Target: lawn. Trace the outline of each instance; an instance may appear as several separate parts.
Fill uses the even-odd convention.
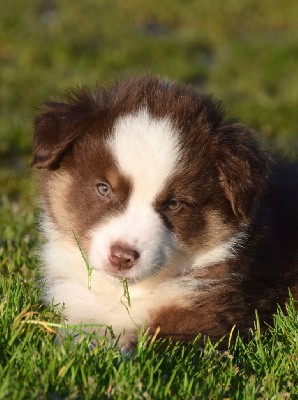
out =
[[[1,3],[0,24],[0,315],[0,399],[97,399],[101,398],[124,399],[277,399],[298,398],[298,316],[293,303],[289,304],[287,315],[278,310],[273,327],[261,334],[257,324],[249,342],[244,344],[239,337],[226,352],[220,352],[211,342],[200,348],[194,343],[186,347],[172,345],[161,351],[159,343],[150,341],[141,331],[139,345],[134,357],[124,359],[117,348],[103,340],[95,348],[91,346],[92,337],[73,343],[68,336],[55,345],[56,329],[52,324],[61,324],[61,317],[53,307],[46,307],[40,302],[42,288],[37,285],[39,262],[35,255],[41,236],[37,227],[38,213],[37,188],[30,166],[32,133],[32,122],[41,101],[50,97],[56,97],[67,88],[83,84],[93,85],[97,82],[110,82],[128,74],[153,73],[192,84],[200,91],[209,92],[224,100],[228,117],[238,118],[260,133],[260,141],[269,150],[282,152],[295,159],[298,149],[297,115],[298,103],[298,2],[294,0],[162,0],[141,0],[137,1],[103,0],[70,1],[62,0],[12,0]]]

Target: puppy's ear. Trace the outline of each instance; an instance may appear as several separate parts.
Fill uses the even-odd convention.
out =
[[[216,163],[219,171],[220,183],[236,217],[242,222],[248,222],[256,207],[267,182],[269,171],[269,160],[265,153],[259,148],[254,139],[254,135],[249,129],[242,125],[237,123],[232,123],[224,125],[220,128],[216,135],[215,155],[216,159]]]
[[[68,96],[68,101],[64,103],[62,102],[48,102],[43,104],[43,112],[35,118],[35,129],[33,145],[34,149],[34,155],[31,165],[40,168],[49,169],[56,168],[67,150],[80,136],[84,134],[89,127],[93,123],[96,111],[96,107],[94,98],[86,89],[82,89]]]

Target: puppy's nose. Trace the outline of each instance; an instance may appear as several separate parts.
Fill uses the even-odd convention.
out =
[[[115,243],[117,244],[112,245],[110,249],[109,262],[110,260],[111,265],[115,267],[120,270],[132,268],[135,263],[140,256],[140,254],[135,250],[130,248],[128,245],[120,243]]]

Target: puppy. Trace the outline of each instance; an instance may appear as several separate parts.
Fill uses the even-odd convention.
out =
[[[149,76],[126,79],[110,88],[99,87],[94,91],[83,88],[74,92],[63,102],[47,102],[35,122],[33,166],[40,169],[40,181],[42,208],[42,227],[46,240],[42,250],[42,272],[45,282],[45,300],[59,305],[69,324],[100,324],[111,326],[116,335],[124,333],[130,342],[136,338],[138,327],[146,326],[151,334],[158,331],[160,337],[189,342],[201,333],[216,341],[234,329],[245,335],[254,324],[256,309],[262,322],[270,322],[278,304],[284,305],[291,289],[294,298],[298,298],[298,166],[274,166],[255,142],[251,130],[236,122],[225,121],[221,106],[209,96],[196,93],[192,88]]]

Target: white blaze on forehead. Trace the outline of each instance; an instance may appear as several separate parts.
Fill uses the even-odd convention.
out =
[[[165,182],[174,171],[179,159],[179,136],[168,118],[158,119],[151,117],[146,109],[141,109],[137,113],[124,116],[119,118],[116,122],[113,135],[109,145],[118,163],[120,168],[126,175],[130,176],[133,182],[133,197],[143,202],[152,201],[161,190]]]

